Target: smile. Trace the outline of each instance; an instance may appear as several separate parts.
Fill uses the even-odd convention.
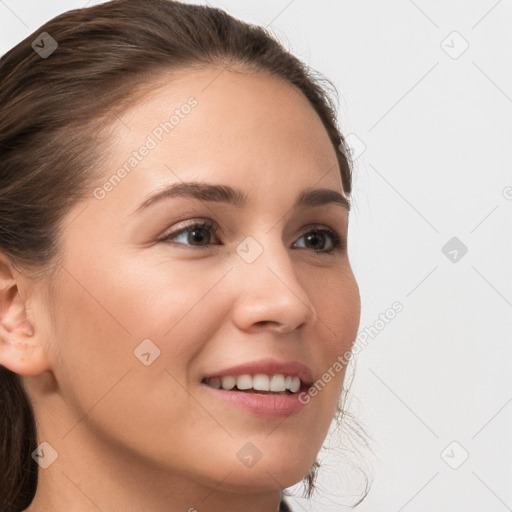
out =
[[[249,392],[254,391],[264,392],[264,394],[279,394],[281,395],[297,393],[301,387],[301,381],[299,377],[295,376],[286,376],[282,374],[266,375],[268,374],[255,374],[257,375],[243,374],[245,375],[213,377],[202,380],[205,384],[213,388],[218,389]]]
[[[202,379],[201,383],[210,400],[218,401],[222,407],[228,406],[227,413],[234,408],[258,417],[269,418],[282,418],[297,414],[309,404],[299,399],[301,392],[305,392],[313,381],[313,375],[310,369],[304,364],[294,361],[284,361],[268,358],[241,364],[205,375]]]

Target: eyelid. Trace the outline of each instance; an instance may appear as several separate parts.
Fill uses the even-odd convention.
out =
[[[161,237],[159,241],[168,241],[171,243],[173,242],[168,239],[176,237],[180,235],[190,229],[194,227],[201,227],[207,229],[211,232],[216,235],[220,230],[218,226],[213,221],[206,219],[198,219],[200,218],[189,221],[180,227],[177,227],[171,231]],[[188,244],[177,243],[178,245],[182,245],[192,247],[199,249],[202,247],[200,246],[192,246]],[[208,247],[213,244],[209,244],[203,247]]]
[[[347,237],[344,233],[337,230],[326,225],[320,224],[311,224],[306,226],[305,226],[300,235],[299,238],[301,238],[308,233],[316,231],[329,233],[332,239],[333,248],[329,250],[319,251],[312,250],[316,253],[334,254],[345,250],[347,246]]]
[[[189,229],[196,227],[206,229],[218,237],[219,228],[215,222],[209,219],[198,219],[187,220],[185,224],[177,228],[165,235],[159,240],[164,242],[190,248],[194,250],[204,250],[216,245],[225,245],[223,244],[211,244],[195,246],[190,244],[184,244],[180,242],[175,242],[169,239],[178,237]],[[346,250],[347,246],[347,238],[345,234],[335,229],[323,224],[312,223],[303,227],[298,239],[311,232],[327,232],[331,240],[332,248],[327,250],[319,250],[309,249],[316,254],[320,253],[328,255],[333,255]],[[302,247],[299,249],[308,249]]]

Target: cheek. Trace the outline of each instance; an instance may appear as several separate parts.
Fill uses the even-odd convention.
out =
[[[117,266],[118,272],[115,279],[107,277],[104,285],[99,291],[105,298],[106,307],[115,313],[118,319],[136,340],[153,336],[165,344],[167,340],[176,338],[180,341],[186,328],[190,329],[189,338],[205,322],[199,322],[205,311],[215,311],[218,297],[218,285],[226,272],[225,266],[214,267],[210,264],[206,270],[193,262],[173,261],[158,263],[137,258],[129,263],[120,260]]]
[[[323,283],[324,287],[318,287],[315,292],[315,306],[318,317],[317,328],[323,331],[324,335],[326,352],[331,356],[343,353],[351,347],[356,337],[359,326],[361,305],[360,300],[359,287],[349,266],[340,270],[337,274],[326,276],[325,280],[318,279],[316,283]]]
[[[318,345],[322,348],[317,351],[318,362],[317,366],[320,370],[321,374],[313,392],[320,406],[320,410],[333,413],[341,393],[350,351],[357,336],[359,326],[361,309],[359,289],[350,267],[341,270],[338,274],[330,275],[323,288],[317,288],[315,295],[316,300],[314,303],[318,318],[315,326],[319,333],[315,338],[321,340]],[[315,282],[320,283],[321,279]]]
[[[103,288],[84,273],[73,272],[73,275],[64,273],[54,304],[55,316],[55,353],[54,372],[64,399],[73,412],[79,416],[86,414],[111,387],[117,382],[133,363],[132,347],[134,339],[126,328],[126,324],[111,301],[115,297],[111,294],[105,295]]]
[[[203,347],[204,341],[209,339],[209,329],[218,328],[219,319],[225,316],[216,286],[225,274],[224,268],[201,273],[191,265],[170,264],[151,266],[135,260],[129,265],[120,261],[101,261],[95,258],[93,266],[69,266],[73,271],[72,275],[64,272],[54,303],[59,327],[57,369],[82,394],[87,393],[84,399],[88,402],[101,395],[115,377],[119,377],[131,367],[144,367],[142,353],[150,352],[151,367],[161,371],[168,369],[182,382],[186,381],[188,365]]]
[[[107,263],[97,262],[95,266],[68,274],[64,274],[54,301],[57,327],[53,330],[56,335],[55,373],[60,390],[72,416],[62,427],[64,433],[76,424],[76,428],[66,441],[70,442],[86,424],[102,438],[129,445],[134,452],[159,457],[160,445],[154,443],[154,434],[164,438],[172,425],[177,439],[187,439],[192,425],[200,425],[206,431],[216,428],[216,424],[192,398],[186,390],[190,382],[189,367],[209,337],[208,326],[219,326],[219,295],[209,292],[223,275],[175,272],[159,270],[159,279],[146,273],[137,274],[114,264],[115,272],[102,272]],[[136,356],[133,351],[146,339],[152,340],[159,351],[156,359],[154,349],[149,345],[151,363],[145,366],[141,352]],[[167,455],[178,456],[183,444],[167,440]]]

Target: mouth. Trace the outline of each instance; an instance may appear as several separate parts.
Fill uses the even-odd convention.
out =
[[[251,393],[261,395],[290,395],[298,393],[303,388],[307,385],[302,382],[298,376],[279,374],[243,374],[238,376],[232,375],[227,375],[220,377],[211,377],[202,379],[202,383],[215,389],[220,389],[228,391]]]
[[[296,362],[283,363],[275,360],[266,359],[229,368],[203,377],[201,384],[207,389],[210,396],[224,403],[250,413],[257,416],[269,418],[280,418],[289,416],[300,412],[310,401],[301,400],[301,395],[308,390],[313,381],[311,372],[308,367]]]

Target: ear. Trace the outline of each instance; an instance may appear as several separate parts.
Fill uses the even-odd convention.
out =
[[[22,275],[5,255],[0,252],[0,365],[20,375],[38,375],[51,368],[46,353],[45,348],[40,337],[27,317],[27,309],[26,304],[20,292],[17,280],[21,279]]]

